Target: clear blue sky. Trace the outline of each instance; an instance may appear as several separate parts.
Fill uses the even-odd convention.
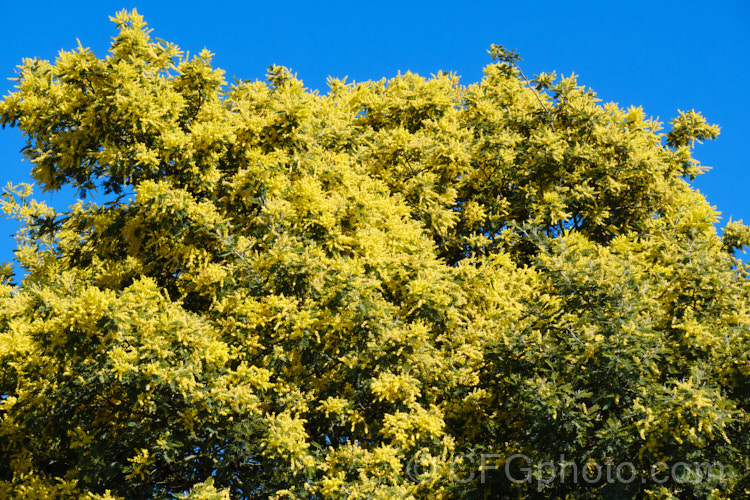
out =
[[[695,157],[713,169],[694,183],[723,214],[724,223],[730,216],[750,222],[750,162],[748,156],[750,125],[750,98],[746,89],[750,74],[750,3],[746,0],[686,1],[568,2],[537,1],[489,2],[449,1],[312,2],[144,1],[129,3],[102,1],[65,2],[0,0],[3,20],[0,35],[0,91],[5,96],[14,84],[8,80],[23,57],[55,58],[58,50],[75,48],[77,38],[102,58],[116,30],[107,17],[122,9],[137,8],[154,30],[152,35],[176,43],[193,54],[205,47],[216,54],[214,64],[226,70],[228,79],[262,79],[270,64],[281,64],[293,69],[308,87],[324,90],[327,75],[360,81],[394,76],[400,69],[427,75],[442,70],[458,72],[464,84],[480,80],[482,68],[491,61],[486,51],[492,42],[520,50],[526,74],[555,70],[559,74],[578,73],[580,83],[592,88],[605,101],[616,101],[623,107],[637,105],[666,124],[679,110],[697,109],[723,130],[718,140],[698,146]],[[20,161],[23,142],[18,130],[0,130],[0,183],[28,181],[29,164]],[[14,224],[0,220],[0,261],[12,260]],[[42,197],[58,208],[64,208],[75,200],[66,193]]]

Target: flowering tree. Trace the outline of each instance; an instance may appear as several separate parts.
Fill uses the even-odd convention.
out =
[[[750,241],[750,229],[735,221],[716,234],[717,213],[688,182],[705,169],[691,156],[694,141],[714,138],[719,131],[696,112],[680,113],[666,133],[640,109],[603,105],[573,79],[544,73],[529,81],[520,70],[517,53],[495,46],[482,82],[464,86],[450,73],[425,79],[409,72],[386,81],[351,84],[331,78],[327,96],[311,92],[285,68],[271,67],[266,82],[240,82],[228,88],[207,51],[189,60],[172,44],[154,41],[136,11],[113,17],[120,32],[103,60],[81,46],[54,61],[24,60],[15,91],[0,101],[0,122],[24,131],[33,178],[44,191],[71,185],[82,194],[101,190],[109,201],[79,203],[62,212],[32,200],[30,186],[10,186],[4,191],[3,211],[21,221],[16,259],[26,272],[17,285],[7,265],[0,298],[0,497],[178,498],[553,498],[737,498],[748,494],[750,455],[750,289],[745,265],[731,254]],[[616,465],[618,477],[595,475]]]

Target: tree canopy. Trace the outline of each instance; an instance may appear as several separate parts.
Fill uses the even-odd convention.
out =
[[[34,181],[44,192],[72,185],[85,200],[61,211],[33,199],[30,186],[7,186],[2,210],[22,223],[15,256],[24,276],[5,266],[0,301],[0,498],[737,498],[750,495],[750,285],[747,266],[732,254],[750,242],[749,227],[730,221],[719,235],[717,211],[689,183],[706,169],[692,155],[694,143],[716,137],[719,129],[694,111],[680,112],[666,132],[641,109],[602,103],[574,77],[524,76],[517,53],[494,45],[482,81],[464,86],[453,73],[426,78],[410,73],[358,84],[330,78],[328,94],[308,90],[287,68],[271,66],[265,81],[226,83],[207,50],[188,58],[173,44],[154,38],[136,10],[114,16],[118,31],[106,58],[81,47],[60,53],[56,61],[23,60],[15,89],[0,102],[0,123],[22,129]],[[107,195],[99,203],[85,199],[92,190]]]

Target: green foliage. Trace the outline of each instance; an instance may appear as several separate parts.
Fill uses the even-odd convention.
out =
[[[49,61],[24,60],[15,91],[0,101],[0,122],[23,130],[33,177],[42,189],[102,190],[110,201],[79,203],[61,212],[31,199],[31,186],[9,186],[2,195],[2,210],[22,223],[16,256],[26,275],[16,287],[6,265],[0,290],[0,498],[739,498],[750,494],[750,300],[747,268],[731,253],[750,243],[750,229],[735,221],[716,233],[717,212],[687,182],[705,169],[692,156],[693,144],[719,133],[696,112],[680,113],[667,134],[640,109],[604,104],[575,80],[546,72],[529,81],[520,70],[518,53],[494,45],[482,82],[463,86],[455,75],[442,73],[427,79],[408,73],[377,82],[349,83],[331,78],[329,94],[312,93],[284,67],[271,67],[267,82],[226,83],[207,51],[188,59],[172,44],[154,40],[136,11],[113,17],[119,31],[105,59],[81,47]],[[550,478],[537,465],[566,460],[587,471],[613,464],[629,463],[635,480],[583,482],[579,475]],[[722,474],[656,482],[653,476],[678,463],[720,465]],[[532,466],[527,481],[510,481],[524,475],[512,457],[523,456]]]

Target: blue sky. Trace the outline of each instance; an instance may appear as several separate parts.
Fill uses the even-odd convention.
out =
[[[15,68],[24,56],[55,60],[58,50],[75,48],[77,38],[102,58],[116,30],[107,17],[119,10],[137,8],[154,30],[152,35],[178,44],[183,49],[197,54],[204,47],[215,53],[214,64],[226,70],[228,79],[262,79],[271,63],[290,67],[309,87],[324,90],[327,75],[359,81],[392,76],[407,69],[426,76],[441,70],[457,72],[466,84],[480,80],[482,68],[491,61],[486,49],[493,43],[520,50],[526,75],[555,70],[559,74],[577,73],[580,83],[592,88],[603,101],[643,107],[646,113],[666,123],[681,110],[700,110],[710,122],[721,125],[721,137],[699,146],[694,156],[714,169],[696,180],[694,185],[723,213],[723,223],[730,217],[750,223],[750,166],[747,135],[750,131],[750,101],[746,89],[750,74],[750,3],[746,0],[702,2],[695,1],[561,2],[557,1],[431,2],[242,2],[144,1],[129,3],[107,1],[53,2],[23,2],[0,0],[4,22],[0,34],[0,92],[5,96],[12,88]],[[0,183],[29,181],[29,163],[19,161],[23,141],[18,130],[0,130]],[[14,223],[0,220],[0,261],[12,260]],[[61,210],[76,200],[68,192],[39,196]]]

